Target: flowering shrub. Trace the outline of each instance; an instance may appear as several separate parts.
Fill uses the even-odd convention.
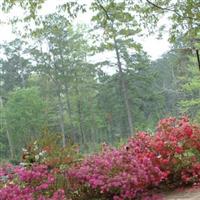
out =
[[[53,134],[46,132],[45,133],[41,135],[42,136],[32,143],[28,145],[26,149],[23,149],[22,159],[22,163],[21,164],[25,166],[29,166],[33,164],[34,163],[44,164],[48,166],[48,167],[57,171],[61,170],[62,171],[63,171],[68,168],[76,162],[80,160],[80,154],[79,154],[77,146],[73,145],[69,145],[65,147],[62,147],[60,143],[60,139],[59,135]]]
[[[200,127],[192,125],[185,116],[179,120],[175,118],[162,119],[159,123],[156,131],[154,135],[150,135],[144,131],[129,139],[127,144],[116,149],[104,145],[102,152],[91,156],[87,156],[82,162],[77,162],[79,157],[75,148],[71,147],[63,148],[58,145],[55,139],[45,137],[45,139],[34,143],[24,151],[23,160],[23,166],[19,166],[15,167],[10,165],[0,168],[0,200],[10,200],[14,199],[27,200],[85,200],[92,199],[105,200],[109,199],[118,200],[129,200],[133,199],[152,200],[161,200],[160,196],[153,195],[154,188],[163,186],[174,187],[186,185],[200,185]]]
[[[0,200],[12,200],[16,199],[25,200],[63,200],[67,199],[66,194],[68,190],[68,182],[65,176],[65,171],[71,166],[78,161],[79,155],[76,146],[69,146],[62,148],[59,142],[60,138],[56,135],[45,133],[42,137],[30,144],[25,148],[23,149],[22,160],[19,166],[6,165],[6,166],[0,168]]]
[[[154,135],[150,136],[148,133],[142,132],[137,135],[129,140],[128,146],[135,150],[135,152],[140,154],[145,157],[147,156],[154,164],[158,165],[160,169],[168,175],[168,177],[164,183],[171,187],[176,187],[181,185],[190,184],[197,184],[200,180],[200,173],[198,173],[198,169],[200,165],[200,128],[189,123],[188,118],[184,117],[179,120],[175,118],[168,118],[160,120],[160,121],[157,127],[157,130]],[[140,144],[139,148],[136,144]]]
[[[92,195],[96,194],[98,198],[99,197],[107,199],[121,200],[126,199],[132,199],[137,197],[142,191],[144,192],[149,187],[158,185],[161,181],[165,179],[166,174],[160,170],[158,166],[154,165],[151,160],[147,157],[143,157],[138,153],[134,152],[134,149],[128,149],[123,147],[119,149],[114,149],[106,147],[102,153],[89,157],[85,160],[80,165],[73,169],[69,171],[68,175],[72,180],[76,179],[79,183],[89,187],[95,191]],[[138,145],[138,151],[142,151],[140,145]]]
[[[1,176],[0,185],[0,199],[3,200],[32,200],[36,199],[41,200],[57,200],[61,199],[62,200],[66,199],[64,191],[55,187],[56,180],[54,174],[50,172],[49,171],[46,165],[34,165],[29,168],[27,168],[19,166],[15,167],[10,165],[0,169],[0,178]]]
[[[156,133],[153,135],[143,132],[138,133],[135,137],[130,138],[127,144],[118,149],[105,148],[102,153],[87,158],[77,167],[69,171],[68,175],[72,181],[77,180],[85,192],[94,194],[98,197],[104,198],[123,199],[132,199],[151,188],[161,183],[166,186],[173,187],[188,184],[198,184],[200,181],[200,128],[190,124],[188,118],[184,117],[179,120],[175,118],[169,118],[163,119],[159,122]],[[77,192],[82,193],[78,189]]]
[[[184,117],[178,121],[176,118],[169,118],[161,120],[158,125],[157,131],[155,135],[152,139],[150,146],[152,151],[157,155],[156,159],[159,164],[160,168],[161,169],[169,172],[168,182],[175,184],[175,186],[183,184],[195,184],[200,181],[199,176],[197,170],[200,164],[200,128],[189,123],[188,118]],[[190,174],[190,179],[186,178],[188,173]]]

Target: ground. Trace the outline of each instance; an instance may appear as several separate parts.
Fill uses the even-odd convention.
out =
[[[165,199],[168,200],[200,200],[200,189],[189,189],[182,191],[178,191],[170,193],[166,195],[165,194]]]

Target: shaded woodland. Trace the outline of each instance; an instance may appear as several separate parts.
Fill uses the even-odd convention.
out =
[[[90,153],[98,150],[101,143],[107,143],[115,145],[122,143],[130,136],[141,130],[147,130],[153,133],[155,125],[159,119],[171,116],[178,117],[186,114],[196,123],[200,123],[200,73],[198,68],[197,51],[200,46],[199,40],[200,36],[200,6],[198,0],[176,2],[172,1],[157,1],[153,3],[149,1],[136,1],[93,0],[89,8],[93,11],[91,26],[80,24],[75,26],[73,22],[80,13],[87,11],[88,7],[78,2],[67,2],[59,7],[56,12],[43,16],[37,15],[38,8],[43,5],[43,1],[24,1],[20,5],[19,1],[5,1],[1,8],[5,11],[10,11],[18,4],[27,11],[27,16],[24,16],[23,23],[27,31],[18,33],[13,41],[1,43],[0,72],[1,87],[0,96],[1,107],[0,130],[0,159],[11,159],[18,158],[23,147],[36,138],[43,132],[48,132],[62,136],[62,146],[69,144],[79,144],[82,152]],[[141,39],[137,40],[136,36],[152,34],[163,34],[170,30],[171,50],[163,55],[159,59],[152,61],[148,53],[143,50]],[[167,31],[167,25],[158,29],[157,24],[162,14],[169,15],[171,26]],[[16,21],[13,26],[17,29],[20,22]],[[34,26],[28,26],[34,20]]]

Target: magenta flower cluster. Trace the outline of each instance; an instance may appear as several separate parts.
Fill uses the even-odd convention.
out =
[[[192,125],[185,116],[181,119],[171,118],[163,119],[159,122],[155,134],[151,135],[145,132],[141,132],[128,140],[127,144],[117,149],[104,145],[102,152],[86,157],[80,162],[76,162],[72,159],[66,158],[64,170],[61,170],[63,166],[63,161],[59,166],[54,157],[50,162],[43,164],[36,162],[32,165],[24,167],[20,166],[15,167],[10,165],[0,168],[0,200],[81,200],[96,199],[131,200],[135,199],[142,200],[160,200],[162,198],[153,194],[153,188],[163,186],[172,188],[187,185],[200,185],[200,127]],[[57,182],[61,176],[61,182]],[[71,161],[74,161],[72,166]]]
[[[10,165],[0,169],[0,186],[2,187],[0,190],[0,200],[36,200],[34,199],[41,200],[62,200],[66,199],[65,195],[64,190],[60,189],[56,190],[56,191],[52,188],[55,182],[55,179],[53,174],[48,170],[47,166],[35,164],[29,168],[21,167],[19,166],[15,167]]]
[[[159,167],[153,164],[151,160],[147,157],[142,156],[139,152],[141,149],[142,145],[140,142],[136,142],[131,146],[127,147],[125,146],[119,149],[105,148],[101,154],[91,156],[86,159],[81,165],[74,168],[69,171],[68,176],[75,178],[81,184],[88,184],[92,188],[98,190],[101,195],[108,198],[111,197],[115,200],[133,199],[140,193],[145,191],[148,187],[157,185],[166,178],[166,173],[162,172]]]

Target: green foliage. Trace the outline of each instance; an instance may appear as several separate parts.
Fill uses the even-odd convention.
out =
[[[171,26],[169,28],[169,25],[165,25],[165,29],[164,30],[162,26],[160,31],[166,30],[170,29],[170,40],[172,43],[176,43],[178,38],[180,37],[180,35],[184,36],[185,42],[185,43],[190,44],[192,39],[196,38],[197,37],[198,39],[199,23],[199,18],[200,20],[199,11],[200,13],[199,7],[200,9],[199,2],[196,0],[185,1],[171,0],[163,0],[165,1],[157,0],[153,1],[149,0],[147,1],[141,2],[139,5],[135,5],[135,1],[131,1],[131,2],[137,10],[140,16],[141,22],[143,25],[150,28],[149,31],[153,31],[153,32],[157,31],[156,27],[158,23],[160,18],[164,15],[166,15],[171,22]]]
[[[114,50],[115,49],[115,45],[113,39],[114,38],[121,44],[127,48],[138,50],[139,50],[141,46],[137,42],[133,40],[133,36],[141,32],[141,30],[135,18],[134,13],[129,12],[129,4],[124,1],[115,2],[111,0],[107,1],[99,1],[95,0],[92,4],[92,5],[91,9],[96,12],[96,14],[92,19],[95,23],[95,31],[97,27],[99,30],[103,30],[103,36],[100,47],[100,51],[110,50]]]
[[[1,72],[0,76],[1,84],[1,95],[3,95],[8,92],[13,90],[13,89],[17,87],[21,88],[26,86],[26,83],[29,76],[32,70],[30,61],[26,58],[25,57],[24,53],[26,50],[27,43],[22,40],[18,39],[13,40],[13,41],[5,43],[4,44],[0,46],[2,52],[5,57],[1,58],[0,61],[0,68]]]
[[[10,93],[9,98],[5,105],[4,110],[6,118],[8,129],[12,136],[13,143],[15,152],[18,156],[22,146],[31,138],[33,138],[37,136],[41,131],[45,123],[45,108],[46,106],[44,102],[41,98],[40,96],[37,88],[29,88],[25,89],[19,89]]]
[[[90,153],[99,149],[102,142],[115,144],[127,139],[128,134],[141,129],[154,129],[155,122],[160,118],[171,115],[176,117],[181,113],[189,114],[196,123],[200,121],[199,102],[199,94],[200,82],[196,56],[192,54],[191,47],[198,49],[199,29],[199,4],[196,0],[186,1],[138,1],[92,0],[89,8],[93,13],[91,26],[74,26],[73,17],[86,8],[78,1],[64,1],[56,12],[43,16],[38,15],[39,11],[46,1],[42,0],[31,1],[11,0],[3,0],[2,5],[3,11],[11,11],[13,7],[20,6],[25,12],[24,19],[29,21],[35,19],[35,26],[27,25],[32,31],[25,34],[30,37],[26,42],[20,38],[0,46],[3,55],[0,61],[1,97],[2,101],[1,110],[3,114],[1,118],[0,139],[0,157],[9,157],[15,150],[18,155],[21,147],[27,140],[38,135],[43,127],[62,136],[63,147],[71,142],[80,144],[81,152]],[[138,36],[158,31],[156,27],[160,18],[163,14],[170,18],[170,39],[173,45],[173,51],[167,53],[161,58],[151,62],[147,54],[142,50],[142,46],[135,40]],[[166,30],[162,25],[159,34]]]
[[[57,14],[53,15],[48,15],[43,22],[43,28],[36,30],[34,35],[38,41],[41,41],[44,37],[47,42],[48,48],[48,52],[44,52],[38,49],[33,49],[32,54],[36,63],[35,67],[37,71],[47,78],[49,83],[55,89],[47,88],[48,92],[47,98],[52,102],[52,97],[55,101],[53,107],[57,106],[57,125],[64,128],[60,132],[67,132],[66,137],[70,139],[84,143],[88,138],[92,138],[91,132],[99,126],[100,118],[94,117],[94,113],[98,112],[95,107],[96,105],[96,101],[95,97],[97,93],[95,89],[97,83],[95,79],[96,66],[87,61],[87,55],[90,51],[90,48],[85,38],[85,30],[81,27],[77,27],[76,29],[70,25],[68,21],[64,16]],[[92,127],[88,124],[93,124],[93,127]],[[63,130],[67,128],[67,131]]]
[[[13,8],[18,6],[18,7],[22,8],[25,12],[24,13],[25,15],[23,20],[25,21],[36,20],[38,16],[38,11],[42,8],[46,1],[47,0],[33,0],[35,1],[29,0],[3,0],[1,4],[0,3],[1,8],[4,12],[8,12],[12,10]],[[67,11],[68,15],[72,17],[76,17],[78,12],[80,11],[84,12],[85,10],[85,6],[84,4],[80,4],[76,1],[66,0],[64,3],[59,6],[61,11],[62,10]]]
[[[81,155],[79,153],[79,146],[75,145],[69,143],[66,147],[62,147],[62,136],[58,134],[52,133],[48,133],[50,132],[46,131],[41,134],[32,142],[28,143],[24,149],[23,148],[22,159],[22,164],[26,166],[29,166],[35,164],[33,163],[43,164],[47,165],[50,169],[58,170],[59,172],[63,171],[67,169],[71,166],[77,163],[81,159]]]

